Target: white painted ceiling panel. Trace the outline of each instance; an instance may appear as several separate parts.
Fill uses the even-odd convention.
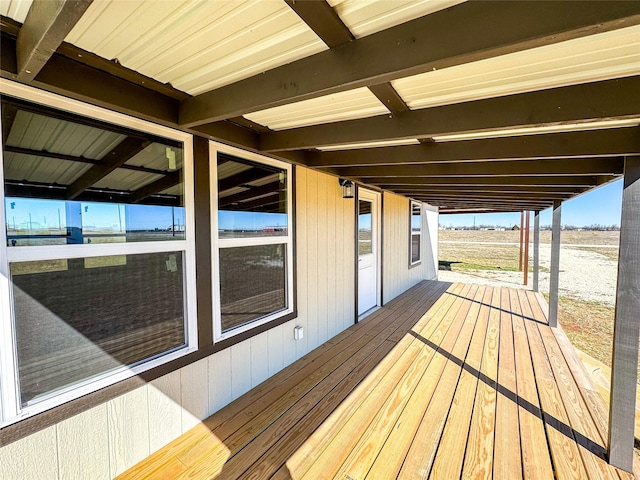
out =
[[[89,169],[93,166],[90,164],[26,155],[9,152],[4,152],[5,179],[10,180],[67,185],[71,183]]]
[[[390,112],[366,87],[329,95],[260,111],[245,115],[245,118],[274,130],[278,130],[367,117],[388,113]]]
[[[411,109],[415,109],[501,96],[640,74],[640,25],[621,29],[471,63],[443,69],[392,81],[392,85]]]
[[[11,131],[7,139],[7,145],[55,153],[59,153],[78,157],[82,156],[91,159],[100,159],[122,141],[126,136],[95,128],[19,110],[16,115]]]
[[[325,151],[331,151],[346,150],[368,148],[386,147],[391,146],[411,145],[420,144],[419,140],[415,139],[402,139],[400,140],[394,140],[371,142],[350,144],[336,145],[332,145],[328,146],[318,147],[318,150]]]
[[[160,175],[121,169],[117,169],[93,185],[93,188],[104,188],[120,190],[136,190],[163,177],[164,176]]]
[[[334,8],[341,19],[356,38],[362,37],[435,12],[464,2],[465,0],[338,0],[328,0],[329,4]]]
[[[65,40],[108,59],[117,58],[121,64],[162,82],[170,82],[174,87],[195,95],[262,72],[327,49],[325,45],[301,19],[281,0],[254,0],[241,2],[234,0],[204,1],[168,1],[148,0],[131,2],[111,1],[94,2]]]
[[[28,12],[34,0],[0,0],[0,14],[21,23],[24,23]]]

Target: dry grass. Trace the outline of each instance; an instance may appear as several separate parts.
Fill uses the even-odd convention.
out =
[[[484,270],[489,271],[497,270],[508,271],[518,271],[519,263],[518,257],[519,253],[519,249],[517,245],[510,245],[458,244],[453,244],[441,243],[439,246],[439,254],[440,262],[449,266],[452,271],[467,271],[469,270],[480,271]],[[529,271],[533,271],[532,265],[529,265]],[[545,267],[541,267],[542,272]]]
[[[439,241],[483,242],[518,243],[520,231],[510,231],[450,230],[441,230],[439,233]],[[563,231],[561,234],[561,243],[566,244],[597,245],[618,245],[619,241],[619,232],[615,231]],[[551,231],[540,231],[540,243],[551,243]],[[530,242],[534,241],[532,231],[530,234]]]

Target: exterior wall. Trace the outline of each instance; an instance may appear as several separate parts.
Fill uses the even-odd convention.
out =
[[[222,407],[354,323],[354,200],[343,199],[337,178],[303,168],[296,168],[296,198],[297,298],[298,318],[290,321],[153,381],[121,396],[0,449],[0,479],[107,479],[116,476],[192,427]],[[298,324],[304,326],[304,338],[298,342],[293,339],[293,327]]]
[[[437,212],[430,212],[429,216],[422,215],[421,258],[420,264],[409,267],[409,208],[410,200],[405,197],[385,192],[383,202],[383,301],[386,303],[412,286],[424,279],[434,279],[437,275],[437,224]],[[431,233],[435,229],[435,243]],[[435,264],[434,260],[434,244],[435,246]]]

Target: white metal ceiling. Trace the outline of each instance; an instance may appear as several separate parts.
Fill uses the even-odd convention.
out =
[[[117,58],[121,64],[162,82],[169,82],[175,87],[193,95],[245,78],[327,49],[325,45],[305,23],[281,0],[253,0],[240,2],[235,0],[197,1],[188,0],[174,1],[141,0],[128,2],[108,1],[94,2],[65,40],[108,59]]]
[[[382,0],[374,1],[352,0],[328,0],[329,4],[333,7],[342,21],[356,38],[362,37],[435,12],[464,2],[466,0]]]
[[[260,111],[245,115],[247,119],[275,130],[279,130],[291,128],[358,118],[363,118],[390,112],[367,87],[351,90]]]
[[[393,86],[410,108],[415,109],[488,98],[633,75],[640,74],[640,25],[567,41],[430,72],[392,81]]]

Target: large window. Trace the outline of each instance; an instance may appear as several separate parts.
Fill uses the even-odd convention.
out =
[[[195,327],[193,253],[191,172],[191,136],[11,83],[2,83],[2,200],[0,210],[3,220],[0,268],[4,282],[0,287],[3,302],[0,320],[2,375],[3,423],[34,414],[195,350],[197,335]]]
[[[417,265],[421,260],[421,245],[422,227],[421,202],[411,201],[410,204],[410,265]]]
[[[291,166],[278,162],[212,144],[211,158],[212,182],[212,203],[217,206],[212,223],[217,231],[214,258],[214,285],[216,304],[216,315],[214,329],[215,342],[227,338],[293,312],[293,261],[291,198]]]

